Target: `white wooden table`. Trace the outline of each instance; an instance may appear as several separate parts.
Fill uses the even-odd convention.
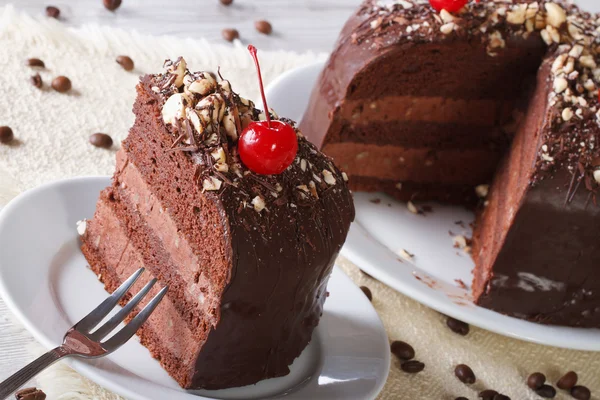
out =
[[[218,0],[167,0],[123,0],[123,5],[114,13],[107,11],[102,4],[102,0],[24,0],[12,1],[0,0],[0,6],[10,3],[33,15],[44,14],[46,5],[55,5],[61,9],[63,22],[71,26],[93,23],[137,30],[143,33],[176,35],[182,37],[204,37],[217,42],[227,43],[221,37],[221,29],[226,28],[235,28],[239,30],[243,41],[250,42],[264,49],[272,49],[330,51],[343,24],[361,0],[234,0],[234,4],[228,7],[221,5]],[[14,324],[4,303],[0,300],[0,382],[32,358],[27,352],[26,345],[34,341],[27,332]],[[273,23],[274,31],[270,36],[258,34],[254,28],[254,20],[265,19]],[[580,4],[591,11],[600,11],[600,2],[596,0],[579,0]]]

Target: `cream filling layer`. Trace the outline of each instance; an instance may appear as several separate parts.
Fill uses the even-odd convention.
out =
[[[450,149],[433,151],[427,148],[406,148],[399,146],[350,143],[328,143],[322,151],[329,156],[350,176],[376,177],[380,179],[393,180],[400,182],[407,181],[427,183],[464,184],[475,184],[485,183],[480,180],[487,175],[496,167],[498,160],[498,155],[487,150],[481,149]]]
[[[114,267],[113,272],[121,283],[138,269],[146,266],[140,253],[130,241],[127,234],[109,205],[102,201],[98,203],[96,218],[99,222],[92,224],[92,230],[88,231],[93,243],[99,244],[96,249],[107,266]],[[163,346],[186,365],[192,363],[199,346],[191,331],[176,309],[170,297],[167,295],[145,324],[161,342]],[[149,281],[153,278],[150,273],[144,273],[131,289],[131,293],[136,293]],[[140,310],[161,288],[156,285],[140,305]]]
[[[117,176],[118,181],[123,189],[121,193],[125,195],[130,205],[134,207],[148,226],[160,240],[164,248],[177,268],[174,272],[179,276],[185,289],[184,296],[187,301],[202,308],[206,313],[210,313],[209,304],[205,304],[207,297],[214,299],[215,295],[212,291],[212,286],[207,277],[202,273],[199,277],[198,282],[195,282],[196,276],[201,264],[199,257],[195,254],[185,235],[179,233],[175,222],[156,196],[151,191],[141,174],[134,164],[130,162],[124,152],[120,151],[117,157],[117,169],[121,172]]]
[[[366,124],[376,121],[384,122],[391,121],[449,123],[469,125],[492,126],[505,124],[509,121],[513,108],[512,102],[487,99],[456,99],[440,97],[391,96],[373,100],[356,100],[346,101],[341,105],[340,116],[354,124]]]

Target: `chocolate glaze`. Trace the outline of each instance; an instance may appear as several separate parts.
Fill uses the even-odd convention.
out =
[[[495,128],[481,129],[466,119],[463,134],[477,136],[470,146],[489,151],[489,160],[504,159],[496,172],[483,179],[494,182],[477,220],[473,255],[476,262],[473,287],[476,303],[504,313],[544,323],[579,326],[600,326],[600,294],[593,278],[600,260],[596,240],[600,233],[599,209],[596,198],[600,180],[600,112],[598,102],[600,71],[598,17],[581,11],[569,1],[471,1],[458,13],[436,12],[426,0],[388,1],[366,0],[346,24],[336,46],[313,91],[310,104],[301,124],[304,133],[327,153],[332,143],[353,143],[352,153],[344,158],[344,167],[363,146],[378,144],[383,149],[394,143],[429,149],[434,152],[450,146],[442,133],[435,142],[436,133],[448,125],[454,129],[457,121],[431,129],[432,122],[425,118],[421,127],[413,120],[405,121],[403,109],[398,116],[385,115],[378,120],[369,112],[367,124],[353,123],[352,116],[360,121],[360,114],[344,109],[347,103],[360,110],[361,100],[365,108],[383,98],[403,97],[491,100],[515,104],[528,98],[528,87],[533,86],[534,96],[502,137],[504,120],[489,121]],[[433,182],[417,179],[427,166],[412,165],[401,176],[409,175],[408,185],[390,178],[391,169],[359,168],[360,157],[356,157],[355,165],[348,165],[349,171],[370,171],[366,176],[350,174],[351,186],[359,190],[381,190],[401,198],[459,200],[467,204],[473,199],[465,199],[465,176],[458,168],[455,175]],[[466,168],[477,169],[483,166],[467,164]]]
[[[144,337],[144,342],[172,376],[185,388],[217,389],[252,384],[261,380],[290,373],[288,367],[307,345],[322,313],[328,277],[354,217],[354,208],[344,175],[298,132],[299,149],[295,162],[279,176],[262,176],[249,171],[238,161],[236,135],[231,136],[221,119],[239,112],[235,130],[238,135],[245,123],[260,118],[260,111],[230,90],[228,81],[211,91],[223,97],[226,109],[217,120],[208,121],[200,132],[184,118],[167,122],[161,113],[166,110],[165,103],[172,96],[188,90],[189,82],[178,86],[177,71],[163,74],[144,76],[138,86],[138,98],[134,107],[137,121],[122,146],[130,163],[134,164],[177,227],[181,239],[190,244],[200,260],[197,274],[199,281],[208,281],[218,304],[216,309],[192,303],[179,293],[167,294],[202,346],[189,365],[168,364],[164,343],[174,338],[158,335]],[[114,198],[134,216],[137,210],[121,200],[128,188],[120,183],[118,169],[113,186]],[[153,274],[165,283],[165,277],[180,281],[177,274],[170,275],[160,269],[173,268],[166,261],[154,267]],[[156,253],[168,260],[168,252],[158,244],[154,250],[141,252],[146,264]],[[216,161],[214,153],[222,148],[228,169]],[[211,115],[217,115],[221,105],[212,105],[208,109],[197,108],[199,116],[204,109]],[[186,71],[185,75],[199,78],[203,74]],[[130,229],[130,235],[142,234],[143,229]],[[218,191],[206,184],[220,181]],[[196,96],[193,102],[199,104],[206,96]],[[88,257],[92,268],[96,270],[93,257]],[[166,65],[177,67],[180,60]],[[83,246],[91,247],[85,236]],[[161,231],[153,234],[160,238]]]

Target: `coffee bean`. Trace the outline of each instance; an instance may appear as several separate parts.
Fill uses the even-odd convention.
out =
[[[469,400],[467,398],[463,397],[459,397],[455,398],[455,400]]]
[[[239,32],[235,29],[223,29],[222,32],[222,37],[227,41],[231,42],[234,40],[239,38]]]
[[[120,7],[120,6],[122,2],[121,0],[103,0],[104,7],[109,10],[112,11],[113,11]]]
[[[360,286],[360,288],[368,299],[370,300],[368,301],[372,301],[372,293],[370,289],[368,287],[364,286]]]
[[[500,394],[496,394],[493,398],[493,400],[511,400],[510,397],[507,396],[499,393]]]
[[[556,391],[552,386],[548,385],[543,385],[535,391],[540,396],[544,398],[554,398],[556,395]]]
[[[545,384],[546,380],[546,379],[545,375],[539,372],[534,372],[536,373],[533,373],[528,377],[527,382],[528,387],[534,390],[538,389]]]
[[[90,136],[89,141],[91,144],[97,147],[104,148],[109,148],[113,145],[113,141],[111,137],[108,135],[104,133],[95,133]]]
[[[133,60],[129,57],[127,56],[121,55],[116,58],[116,62],[125,70],[130,71],[134,69],[134,64]]]
[[[14,136],[13,132],[11,128],[7,126],[0,126],[0,143],[7,144],[11,142],[14,138]]]
[[[409,360],[413,359],[415,355],[415,351],[413,347],[409,344],[405,342],[401,341],[395,341],[391,343],[391,351],[395,356],[401,360]]]
[[[494,396],[499,395],[497,394],[499,393],[494,390],[488,389],[483,391],[478,394],[478,397],[484,400],[493,400],[494,398]]]
[[[42,400],[46,399],[46,394],[42,391],[34,387],[30,387],[32,388],[27,388],[20,390],[15,393],[15,398],[18,400]]]
[[[591,397],[591,393],[589,389],[587,387],[583,386],[575,386],[571,388],[570,393],[572,397],[578,400],[589,400]]]
[[[573,371],[569,371],[558,380],[557,384],[556,384],[559,389],[565,390],[569,390],[574,387],[577,383],[578,379],[578,375]]]
[[[475,383],[476,379],[475,375],[472,369],[467,365],[463,364],[460,364],[455,367],[455,376],[462,382],[466,384],[471,384]]]
[[[113,144],[113,139],[108,135],[104,133],[95,133],[90,136],[89,141],[91,144],[97,147],[109,149]]]
[[[68,91],[72,88],[72,85],[70,79],[64,76],[58,76],[52,81],[51,85],[54,90],[61,93],[64,93]]]
[[[259,32],[263,34],[268,35],[272,33],[272,26],[268,21],[264,20],[260,20],[255,22],[255,29]]]
[[[54,6],[47,6],[46,9],[46,15],[49,17],[57,19],[60,17],[60,9]]]
[[[424,370],[425,366],[425,364],[421,362],[414,360],[410,360],[412,361],[407,361],[402,363],[401,365],[401,369],[405,372],[410,373],[418,373]]]
[[[233,2],[233,0],[220,0],[221,4],[226,5],[224,6],[228,6],[232,4]]]
[[[39,59],[35,58],[31,58],[26,61],[26,65],[30,66],[31,67],[38,67],[45,68],[45,65],[43,61]]]
[[[30,80],[31,80],[32,85],[39,89],[40,88],[42,87],[43,83],[42,79],[39,73],[38,74],[31,76]]]
[[[446,322],[448,327],[454,332],[461,335],[466,336],[469,332],[469,325],[463,322],[458,320],[451,317],[448,317]]]

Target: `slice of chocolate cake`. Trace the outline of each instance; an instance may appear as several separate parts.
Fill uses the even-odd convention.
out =
[[[563,325],[600,327],[600,284],[595,278],[600,259],[596,238],[600,237],[600,209],[596,200],[600,179],[600,114],[598,96],[600,77],[600,20],[567,1],[434,1],[418,0],[386,1],[366,0],[344,27],[336,48],[321,75],[301,125],[305,134],[349,173],[351,186],[357,190],[382,190],[403,200],[424,199],[473,204],[476,194],[486,198],[476,221],[473,254],[475,262],[473,293],[477,303],[500,312],[538,322]],[[451,14],[439,4],[454,6]],[[489,193],[486,184],[494,180]]]
[[[253,384],[263,379],[287,375],[288,367],[307,345],[322,313],[328,277],[354,217],[352,198],[342,173],[296,130],[292,130],[293,122],[282,119],[273,122],[292,131],[298,152],[280,174],[262,175],[252,171],[240,159],[239,137],[267,116],[233,91],[230,83],[205,72],[190,72],[182,58],[166,62],[166,73],[143,76],[137,87],[138,96],[134,106],[136,120],[118,155],[113,184],[101,193],[94,218],[87,223],[82,249],[91,267],[109,291],[113,291],[132,271],[142,266],[170,289],[166,298],[139,333],[143,343],[182,387],[216,389]]]

